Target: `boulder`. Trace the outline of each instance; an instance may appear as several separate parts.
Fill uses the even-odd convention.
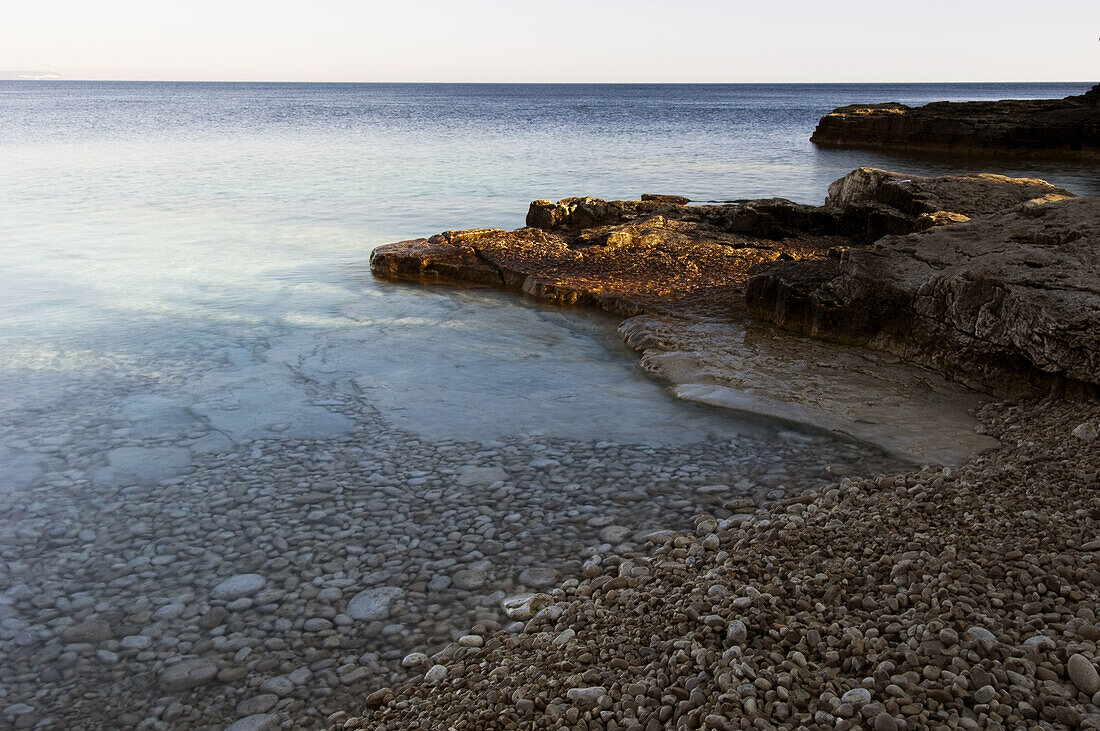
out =
[[[836,229],[860,241],[870,242],[886,234],[902,235],[940,225],[950,225],[977,216],[997,212],[1029,200],[1046,196],[1059,197],[1073,197],[1073,193],[1038,179],[1009,177],[992,174],[967,174],[929,178],[870,168],[859,168],[829,185],[825,208],[838,218]]]
[[[1100,384],[1100,222],[1100,198],[1065,198],[1055,195],[963,223],[903,236],[886,236],[870,247],[833,250],[831,257],[811,262],[777,262],[755,270],[746,287],[746,302],[752,314],[791,330],[838,342],[869,345],[934,368],[963,383],[997,392],[1025,393],[1070,387],[1090,391]]]
[[[881,148],[917,151],[1000,154],[1045,154],[1077,159],[1097,159],[1100,155],[1100,84],[1085,94],[1050,100],[1007,100],[988,102],[937,102],[914,108],[898,103],[850,105],[838,108],[821,118],[811,139],[815,144],[832,147]]]

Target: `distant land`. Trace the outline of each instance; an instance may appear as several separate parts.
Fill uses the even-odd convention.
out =
[[[0,80],[60,80],[64,77],[60,74],[52,71],[26,70],[0,70]]]

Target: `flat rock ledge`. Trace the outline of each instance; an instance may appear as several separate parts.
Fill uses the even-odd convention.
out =
[[[844,343],[872,346],[931,367],[957,381],[989,391],[1009,395],[1057,390],[1095,394],[1100,374],[1100,197],[1066,199],[1055,194],[962,223],[905,236],[886,236],[867,248],[851,248],[827,258],[794,266],[779,264],[756,269],[746,289],[747,306],[755,315],[796,332]]]
[[[854,352],[823,345],[750,321],[744,293],[763,293],[759,272],[830,272],[882,235],[939,231],[1034,200],[1070,200],[1074,194],[1040,180],[978,174],[926,178],[861,167],[831,185],[824,206],[803,205],[776,198],[725,205],[691,206],[682,197],[647,195],[640,201],[607,201],[590,197],[531,203],[525,229],[471,229],[378,247],[371,255],[371,269],[380,277],[424,283],[470,284],[508,289],[557,304],[596,306],[628,319],[620,329],[626,342],[642,354],[642,366],[684,399],[809,424],[876,444],[904,459],[925,463],[956,464],[991,444],[974,434],[970,412],[979,402],[973,394],[898,359],[939,369],[951,379],[961,374],[938,356],[943,344],[930,336],[911,349],[892,349],[869,339],[850,341],[889,353]],[[754,297],[751,312],[782,327],[817,337],[830,335],[821,328],[799,328],[796,321],[770,314],[762,297]],[[967,356],[978,363],[1004,360],[1005,348],[971,348]],[[880,317],[882,307],[869,310],[868,318]],[[979,379],[961,378],[967,384],[986,385]]]
[[[922,152],[997,154],[1042,154],[1078,159],[1100,159],[1100,84],[1085,94],[1050,100],[1005,100],[993,102],[937,102],[914,108],[897,103],[851,105],[835,109],[821,119],[811,139],[815,144],[830,147],[882,148]]]

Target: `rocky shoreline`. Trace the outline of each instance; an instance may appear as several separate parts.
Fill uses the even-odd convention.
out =
[[[1072,159],[1095,160],[1100,157],[1100,84],[1082,95],[1046,100],[1005,100],[993,102],[937,102],[914,108],[899,103],[859,104],[837,108],[822,118],[811,138],[815,144],[826,147],[878,148],[902,151],[961,154],[1042,155]]]
[[[1089,436],[1100,418],[1097,403],[1045,401],[986,409],[983,421],[1005,446],[963,466],[847,480],[777,504],[744,521],[698,516],[694,532],[669,534],[651,554],[601,557],[586,564],[583,575],[512,609],[523,628],[457,643],[447,652],[423,662],[423,676],[395,691],[379,690],[366,699],[366,709],[329,717],[335,728],[405,729],[460,728],[605,728],[609,729],[862,728],[1100,728],[1098,587],[1097,482],[1100,452]]]
[[[975,175],[930,179],[860,169],[833,185],[826,206],[803,206],[776,199],[726,206],[694,206],[665,195],[629,202],[582,199],[532,203],[525,230],[456,232],[376,249],[371,264],[379,276],[430,283],[470,283],[507,288],[556,302],[591,304],[627,317],[623,336],[646,353],[692,352],[707,367],[649,368],[683,388],[705,369],[712,385],[762,361],[760,341],[712,329],[751,322],[745,311],[816,338],[859,344],[859,354],[892,353],[915,373],[940,375],[1021,400],[990,403],[977,412],[993,449],[973,445],[954,465],[850,479],[757,508],[751,516],[697,515],[694,532],[666,532],[650,550],[595,556],[559,588],[505,599],[512,626],[462,639],[433,657],[414,658],[423,673],[400,687],[372,692],[363,709],[329,716],[334,728],[846,728],[1100,728],[1098,584],[1100,453],[1095,333],[1100,332],[1100,279],[1095,270],[1097,198],[1081,198],[1039,181]],[[769,356],[791,371],[804,347],[786,346]],[[736,357],[714,358],[725,341],[735,341]],[[836,398],[811,413],[841,414]],[[837,378],[819,381],[822,392],[840,389]]]

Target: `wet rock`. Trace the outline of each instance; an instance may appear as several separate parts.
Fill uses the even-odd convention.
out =
[[[281,727],[280,719],[277,715],[271,714],[253,714],[240,719],[230,724],[226,727],[225,731],[273,731]]]
[[[232,601],[247,597],[259,591],[266,585],[267,581],[263,576],[256,574],[239,574],[222,581],[213,588],[211,595],[214,599]]]
[[[484,570],[474,569],[467,569],[455,572],[451,577],[454,585],[459,589],[468,590],[475,590],[484,586],[487,580],[487,575]]]
[[[276,694],[260,694],[244,700],[237,704],[236,709],[237,713],[243,716],[247,716],[269,712],[277,703],[280,697]]]
[[[520,583],[532,588],[539,589],[550,587],[557,583],[559,575],[556,569],[540,567],[532,567],[524,570],[520,573],[518,578]]]
[[[61,632],[61,636],[66,642],[95,644],[109,639],[113,634],[109,623],[101,619],[92,618],[70,626]]]
[[[161,674],[160,679],[162,687],[169,692],[179,692],[200,686],[210,682],[214,679],[218,671],[217,665],[209,661],[197,658],[187,660],[165,667]]]
[[[899,238],[885,238],[869,249],[852,249],[841,259],[771,265],[758,271],[746,287],[746,300],[753,313],[791,330],[834,341],[870,345],[934,368],[957,381],[1000,392],[1030,393],[1063,388],[1095,389],[1100,382],[1100,293],[1092,283],[1100,280],[1100,265],[1092,254],[1100,237],[1100,198],[1075,198],[983,216],[966,223]]]
[[[385,586],[361,591],[349,601],[346,612],[352,619],[364,621],[386,620],[390,615],[393,604],[404,595],[404,590],[399,587]]]
[[[546,594],[527,593],[504,598],[501,602],[501,607],[510,619],[521,621],[529,620],[537,611],[553,603],[553,598]]]

